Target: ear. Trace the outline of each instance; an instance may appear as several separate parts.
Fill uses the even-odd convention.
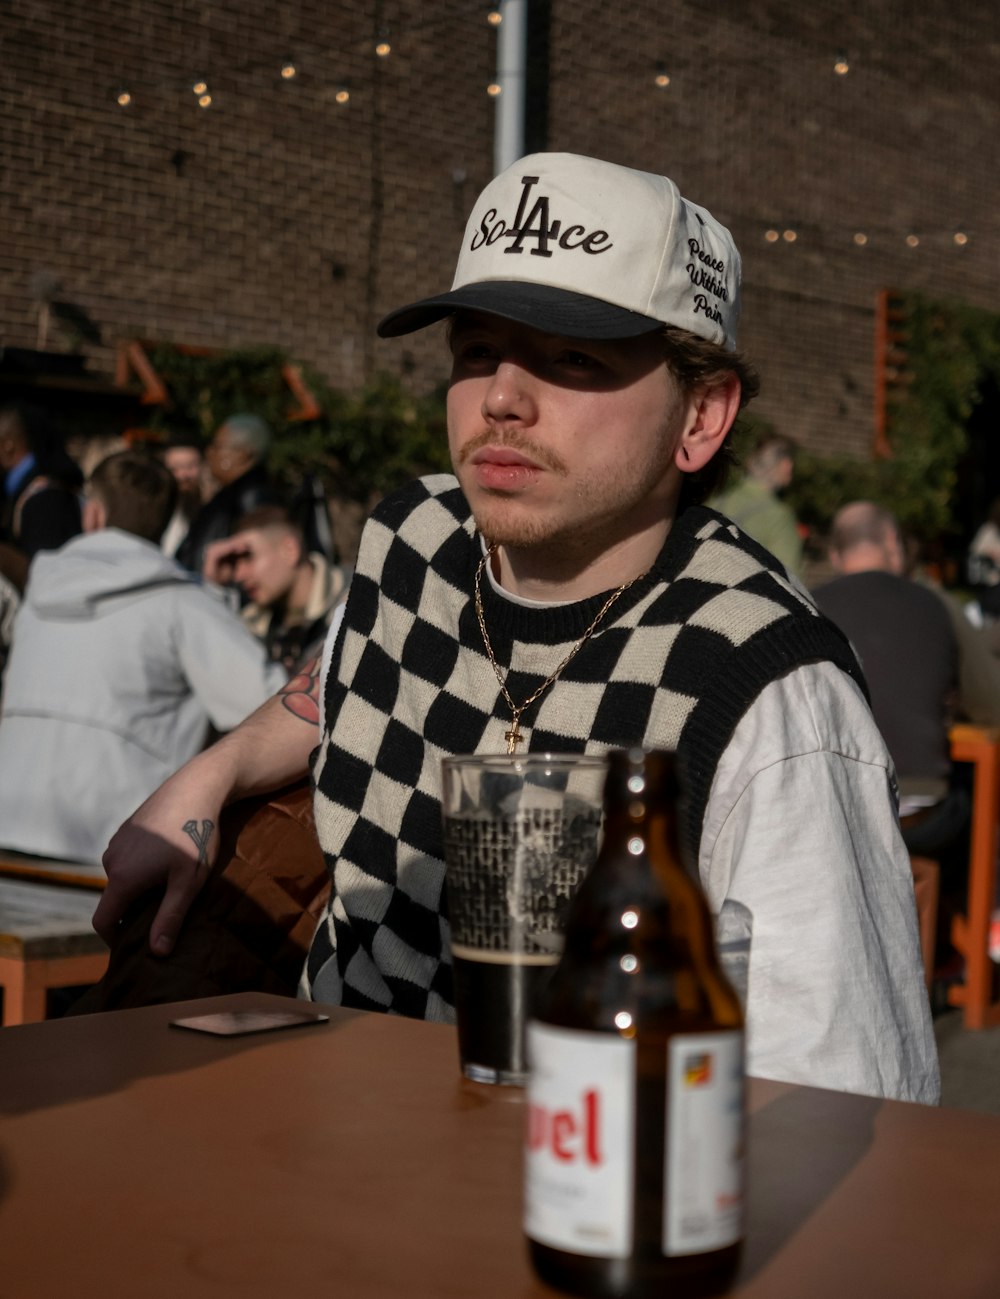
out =
[[[94,497],[88,496],[84,499],[82,514],[82,528],[85,533],[95,532],[101,530],[107,526],[107,510],[103,503]]]
[[[730,373],[720,382],[709,387],[698,389],[692,395],[687,424],[675,450],[675,464],[680,471],[688,473],[702,469],[721,448],[740,408],[741,386],[736,373]]]
[[[295,566],[301,563],[305,556],[305,549],[297,537],[290,532],[282,534],[280,540],[280,549],[283,556],[288,563]]]

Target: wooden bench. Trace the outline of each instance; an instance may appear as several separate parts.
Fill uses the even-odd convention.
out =
[[[53,988],[95,983],[102,977],[108,965],[108,950],[102,939],[93,931],[91,921],[98,899],[93,886],[75,887],[42,881],[37,878],[13,878],[8,871],[0,876],[0,987],[3,991],[3,1027],[38,1021],[46,1018],[47,991]]]
[[[103,890],[108,882],[103,866],[40,857],[0,847],[0,878],[5,877],[58,884],[66,884],[78,887]]]

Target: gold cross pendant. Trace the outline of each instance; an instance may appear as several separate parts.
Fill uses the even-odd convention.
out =
[[[507,754],[514,754],[516,751],[516,746],[522,742],[524,737],[519,732],[519,725],[517,720],[515,719],[510,730],[505,731],[505,738],[507,742]]]

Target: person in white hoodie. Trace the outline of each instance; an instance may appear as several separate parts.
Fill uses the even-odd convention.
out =
[[[96,467],[87,486],[82,533],[57,550],[36,556],[15,624],[0,713],[0,846],[33,854],[98,863],[115,829],[170,775],[204,747],[213,727],[222,733],[233,728],[285,684],[286,674],[227,606],[159,549],[159,540],[175,505],[176,487],[168,468],[142,453],[127,450],[109,457]]]

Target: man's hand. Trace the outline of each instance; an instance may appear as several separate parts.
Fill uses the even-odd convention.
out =
[[[164,895],[150,930],[150,949],[158,956],[170,955],[190,906],[206,880],[219,847],[218,823],[223,800],[206,795],[204,784],[187,779],[187,768],[183,770],[154,793],[114,835],[102,860],[109,879],[93,919],[94,928],[111,946],[117,927],[129,906],[149,889],[165,885]]]
[[[236,561],[250,553],[247,541],[237,535],[212,542],[206,547],[203,558],[202,575],[205,581],[213,582],[219,585],[231,585],[235,578]]]
[[[191,904],[203,886],[218,852],[220,840],[218,828],[221,810],[235,799],[276,790],[308,774],[309,758],[317,739],[319,658],[305,665],[297,677],[230,733],[191,760],[153,793],[115,834],[102,858],[109,880],[94,916],[94,927],[110,946],[128,907],[151,888],[166,888],[150,932],[150,949],[159,956],[170,954]]]

